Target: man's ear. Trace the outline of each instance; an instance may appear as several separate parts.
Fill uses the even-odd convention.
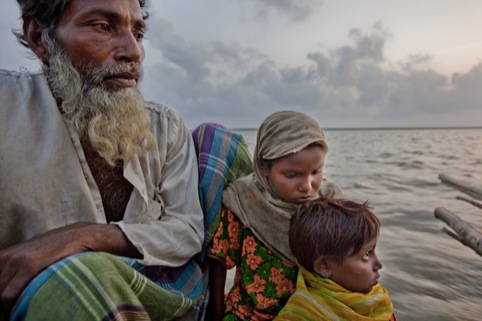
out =
[[[48,64],[48,51],[45,43],[42,38],[42,33],[43,29],[34,17],[29,16],[24,19],[23,26],[23,32],[27,41],[29,47],[34,53],[44,64]]]
[[[321,275],[324,278],[328,278],[332,275],[331,266],[328,260],[324,257],[320,257],[315,260],[315,261],[313,265],[313,268],[317,274]]]

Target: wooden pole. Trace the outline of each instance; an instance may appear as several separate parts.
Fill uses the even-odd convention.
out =
[[[455,214],[448,210],[442,207],[437,207],[434,212],[436,218],[442,220],[447,224],[457,233],[459,240],[465,245],[471,248],[475,251],[482,256],[482,234],[473,227],[468,223],[464,221]],[[450,235],[453,237],[455,235]]]
[[[462,196],[457,196],[456,198],[457,200],[461,200],[473,205],[481,209],[482,209],[482,203],[467,198]]]
[[[470,196],[479,200],[482,200],[482,188],[477,186],[472,185],[469,183],[456,179],[445,174],[439,174],[439,178],[443,184],[450,187],[460,191]]]

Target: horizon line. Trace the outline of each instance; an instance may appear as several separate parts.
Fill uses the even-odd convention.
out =
[[[422,127],[416,126],[418,127],[335,127],[321,128],[325,131],[326,130],[432,130],[447,129],[451,130],[456,129],[482,129],[482,126],[432,126],[434,127],[426,126]],[[258,130],[258,128],[252,127],[254,128],[248,127],[242,127],[238,128],[228,128],[229,130],[234,131],[249,131]]]

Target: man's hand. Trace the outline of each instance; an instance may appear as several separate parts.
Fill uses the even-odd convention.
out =
[[[68,256],[87,251],[104,251],[114,254],[135,257],[140,257],[140,254],[126,238],[122,232],[116,225],[88,223],[77,223],[55,229],[40,235],[28,241],[0,251],[0,308],[9,315],[16,301],[27,284],[44,269],[54,263]]]
[[[52,230],[23,243],[18,244],[6,249],[0,251],[0,289],[2,310],[6,310],[8,314],[23,290],[30,281],[45,268],[54,263],[72,254],[83,252],[89,250],[80,240],[79,229],[92,223],[77,223],[75,224]]]

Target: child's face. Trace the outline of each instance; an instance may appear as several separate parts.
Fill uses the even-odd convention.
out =
[[[311,145],[297,153],[286,156],[276,160],[269,166],[265,165],[260,167],[261,173],[266,176],[272,189],[276,196],[286,202],[300,205],[309,201],[318,191],[323,178],[323,167],[325,159],[325,153],[321,147],[316,145]]]
[[[371,291],[374,285],[376,285],[380,276],[379,270],[383,267],[375,252],[377,238],[374,238],[362,247],[360,251],[344,258],[342,262],[331,262],[330,267],[331,273],[330,279],[346,289],[355,292],[367,293]]]

